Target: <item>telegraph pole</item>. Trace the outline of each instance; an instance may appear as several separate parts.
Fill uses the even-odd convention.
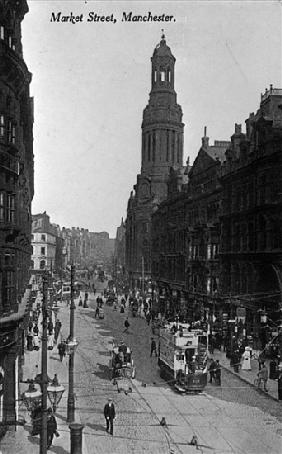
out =
[[[43,329],[42,333],[41,358],[41,379],[42,401],[41,399],[42,407],[42,424],[40,438],[40,454],[47,454],[47,386],[48,382],[47,369],[47,290],[48,284],[47,277],[45,274],[43,277],[43,291],[42,314],[43,318],[42,325]]]
[[[69,384],[67,406],[67,422],[74,422],[75,418],[75,407],[74,384],[74,349],[69,352]],[[71,293],[70,316],[70,329],[69,340],[70,342],[74,340],[74,312],[75,308],[74,297],[74,277],[75,269],[74,265],[71,265]]]

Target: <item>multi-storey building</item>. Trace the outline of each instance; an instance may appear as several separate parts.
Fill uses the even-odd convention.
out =
[[[221,163],[225,157],[225,151],[231,143],[226,141],[215,141],[214,145],[209,145],[205,130],[205,135],[202,140],[202,146],[191,168],[188,164],[184,173],[189,179],[185,181],[180,171],[171,173],[168,198],[160,204],[159,209],[152,215],[152,258],[153,278],[158,284],[160,296],[160,311],[174,314],[178,313],[183,317],[191,320],[200,318],[207,309],[213,309],[217,299],[219,280],[219,257],[218,257],[220,238],[219,210],[222,196],[222,190],[219,182]]]
[[[58,242],[58,238],[60,234],[56,225],[50,223],[50,218],[45,212],[38,214],[32,216],[32,246],[33,250],[32,257],[32,267],[33,271],[53,270],[57,270],[59,267],[59,263],[56,262],[60,260],[58,254],[57,250]]]
[[[31,75],[23,59],[21,36],[21,23],[28,10],[26,0],[0,0],[0,374],[1,378],[0,389],[0,434],[7,427],[12,427],[18,417],[18,384],[22,354],[23,334],[22,324],[28,301],[28,290],[31,255],[31,204],[34,189],[33,182],[33,101],[29,94],[29,87],[31,80]]]
[[[64,264],[64,268],[67,264],[74,263],[77,268],[83,268],[90,269],[99,264],[107,264],[111,262],[112,257],[114,250],[114,244],[115,240],[110,238],[108,232],[91,232],[87,229],[76,227],[69,228],[63,227],[60,236],[63,240],[62,252],[63,256],[62,260]]]
[[[116,233],[114,253],[113,260],[113,276],[115,280],[119,280],[125,282],[125,236],[126,230],[125,223],[122,218],[120,226],[117,229]]]
[[[245,309],[243,313],[245,319],[247,334],[253,335],[256,348],[264,345],[268,339],[269,330],[265,329],[265,318],[260,316],[266,312],[268,318],[269,326],[276,324],[281,316],[282,286],[282,90],[271,87],[261,97],[260,107],[256,114],[252,113],[246,121],[246,134],[241,133],[241,125],[236,125],[235,132],[231,138],[232,143],[226,154],[226,161],[222,170],[223,200],[221,224],[222,228],[221,267],[221,291],[225,298],[226,305],[232,316],[236,315],[238,306]]]
[[[149,279],[151,275],[151,215],[160,203],[167,195],[167,183],[171,167],[178,169],[182,167],[183,157],[183,136],[182,109],[177,103],[177,97],[174,87],[174,75],[175,59],[166,43],[164,35],[162,35],[161,41],[154,51],[151,61],[151,90],[148,104],[143,112],[142,133],[142,153],[141,174],[137,175],[137,182],[130,196],[127,209],[126,230],[126,265],[131,286],[139,286],[145,278]]]

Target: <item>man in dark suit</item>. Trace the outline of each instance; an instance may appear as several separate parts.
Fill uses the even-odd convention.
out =
[[[115,417],[115,408],[112,399],[109,398],[107,403],[104,408],[104,414],[106,421],[106,431],[108,432],[110,429],[110,434],[113,435],[113,421]]]

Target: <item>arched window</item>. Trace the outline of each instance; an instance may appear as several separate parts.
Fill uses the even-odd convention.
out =
[[[166,130],[166,160],[168,163],[169,159],[169,130]]]
[[[161,70],[160,72],[160,76],[161,82],[165,82],[166,78],[166,75],[164,70]]]
[[[180,163],[181,159],[181,148],[180,137],[177,133],[177,162]]]
[[[40,263],[40,268],[41,270],[45,269],[46,262],[44,261],[46,260],[41,260]]]
[[[152,161],[155,161],[156,155],[156,131],[153,131],[153,136],[152,151]]]
[[[175,157],[175,131],[172,131],[172,136],[171,151],[171,157],[172,163],[174,163]]]

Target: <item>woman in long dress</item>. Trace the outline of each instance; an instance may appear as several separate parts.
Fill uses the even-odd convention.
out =
[[[247,346],[246,348],[245,346],[245,351],[242,356],[242,370],[251,370],[251,348]]]
[[[34,334],[33,339],[33,349],[35,350],[39,350],[39,338],[37,334]]]
[[[54,344],[54,338],[53,334],[49,334],[48,337],[47,346],[48,350],[53,350]]]

